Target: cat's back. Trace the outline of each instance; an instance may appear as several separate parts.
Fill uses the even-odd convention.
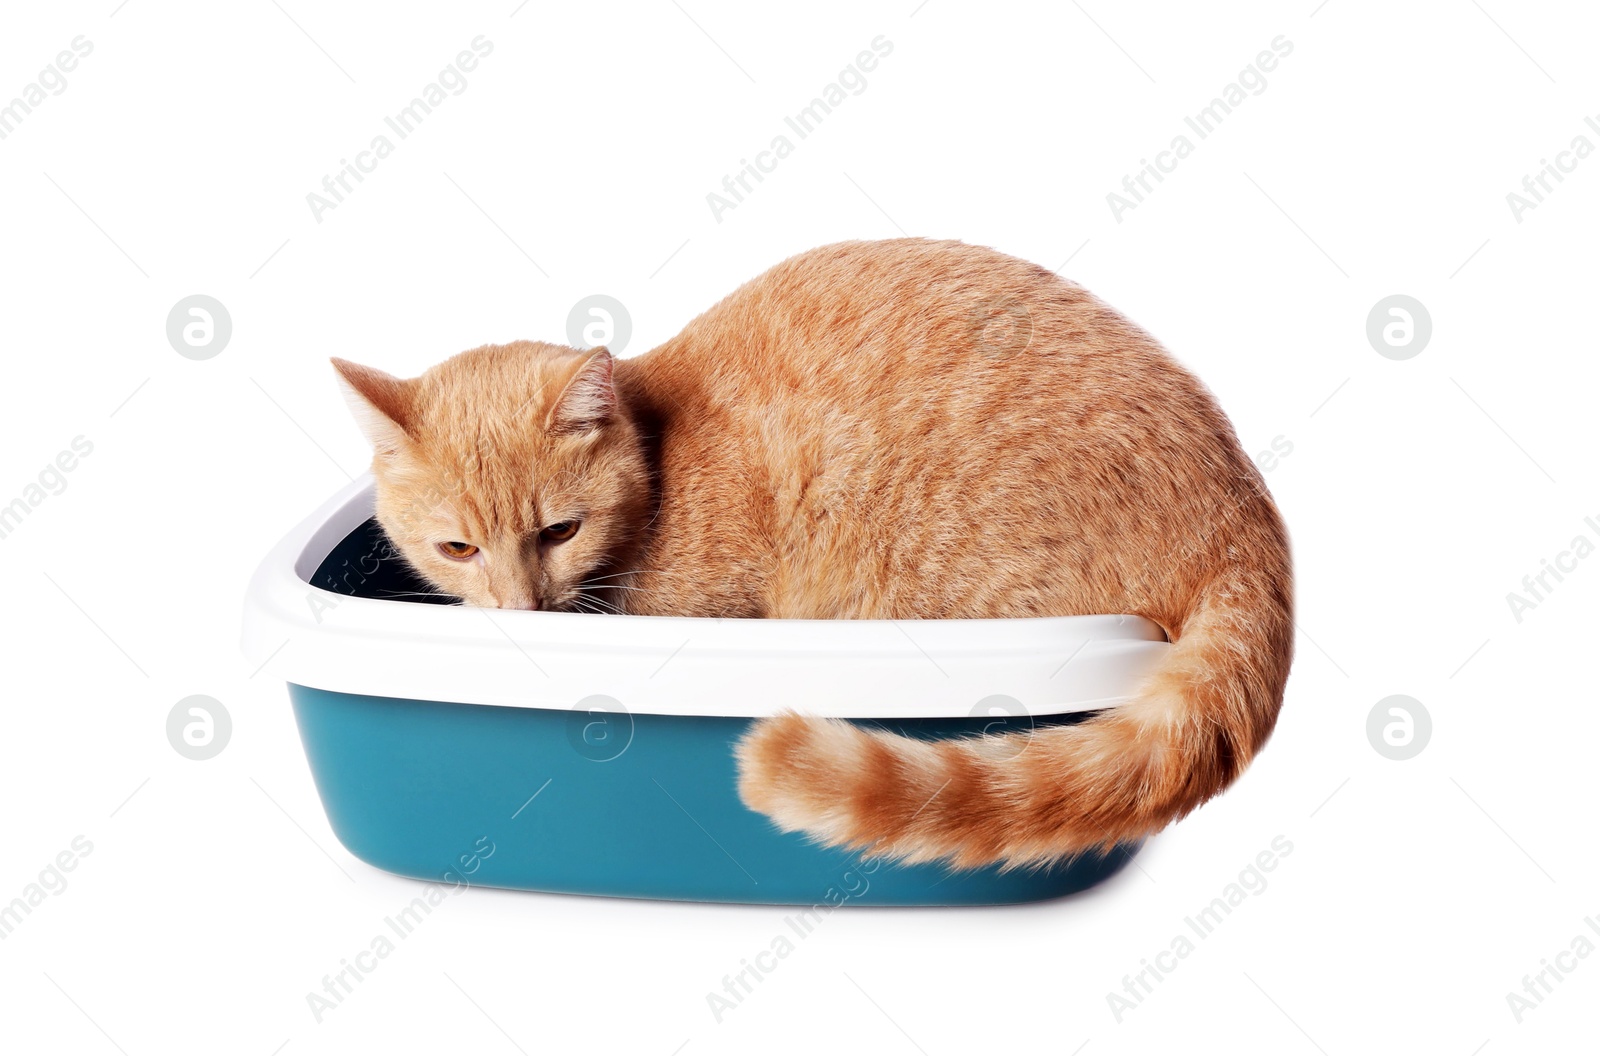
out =
[[[1053,427],[1131,417],[1141,409],[1164,404],[1178,412],[1173,427],[1205,434],[1225,420],[1204,388],[1143,331],[1083,288],[1038,265],[985,247],[958,242],[908,238],[836,243],[795,255],[750,281],[690,322],[680,334],[645,357],[643,379],[667,405],[714,417],[720,430],[766,428],[773,418],[805,417],[818,429],[847,416],[865,418],[898,431],[929,437],[929,426],[958,443],[978,427],[992,444],[1008,433],[1017,443],[1046,423]]]
[[[1080,608],[1086,577],[1121,580],[1108,555],[1140,548],[1136,538],[1174,534],[1223,500],[1230,481],[1254,476],[1216,402],[1152,338],[1080,287],[1031,262],[963,243],[908,239],[833,244],[792,257],[735,291],[629,370],[663,416],[661,461],[667,485],[661,523],[689,532],[709,522],[724,527],[714,544],[770,584],[761,613],[816,616],[1032,614],[1132,610]],[[969,545],[973,526],[982,526],[991,545]]]
[[[653,355],[681,387],[708,386],[714,403],[803,396],[836,402],[885,391],[958,394],[969,400],[990,390],[1024,402],[1030,392],[1062,391],[1054,379],[1071,372],[1079,389],[1119,375],[1138,384],[1187,387],[1189,380],[1148,336],[1087,291],[1036,264],[984,247],[953,241],[906,239],[834,243],[793,256],[742,286],[694,320]]]

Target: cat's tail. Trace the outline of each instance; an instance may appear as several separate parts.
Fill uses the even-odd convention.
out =
[[[1235,569],[1223,572],[1203,588],[1167,655],[1133,698],[1078,724],[964,739],[918,740],[841,721],[786,713],[758,722],[738,746],[741,798],[787,831],[909,862],[943,860],[960,867],[1041,863],[1153,834],[1229,786],[1264,744],[1276,721],[1293,650],[1292,600],[1286,567],[1281,573]]]

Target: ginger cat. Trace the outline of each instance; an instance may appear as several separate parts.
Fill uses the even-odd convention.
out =
[[[742,800],[786,829],[914,862],[1035,864],[1154,833],[1230,785],[1267,740],[1280,708],[1293,645],[1289,541],[1276,507],[1214,398],[1146,334],[1081,288],[1034,264],[961,243],[902,239],[834,244],[798,255],[750,281],[656,349],[631,359],[534,342],[475,348],[407,381],[336,358],[351,406],[374,447],[378,517],[400,553],[437,587],[473,605],[691,616],[908,620],[1136,613],[1162,625],[1175,647],[1135,698],[1078,724],[934,743],[793,713],[758,721],[737,748]],[[1024,751],[996,743],[1001,736],[1028,736]]]

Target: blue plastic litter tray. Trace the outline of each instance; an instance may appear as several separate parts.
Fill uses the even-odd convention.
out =
[[[281,541],[256,572],[245,607],[243,651],[286,680],[313,778],[335,835],[354,856],[378,868],[417,879],[551,892],[726,902],[814,905],[960,905],[1028,902],[1077,892],[1117,872],[1138,849],[1128,845],[1043,868],[954,870],[936,863],[910,866],[816,845],[800,834],[784,833],[738,800],[733,746],[754,720],[786,708],[869,723],[917,737],[953,737],[1071,722],[1127,698],[1169,647],[1158,626],[1131,616],[931,621],[730,620],[513,611],[440,604],[392,552],[373,518],[372,481],[366,476],[344,489]]]

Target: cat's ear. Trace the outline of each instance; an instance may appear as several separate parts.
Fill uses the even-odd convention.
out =
[[[571,375],[560,395],[551,407],[546,425],[550,432],[558,434],[582,434],[596,430],[611,420],[616,411],[617,399],[613,377],[613,359],[607,348],[601,347],[593,350]]]
[[[331,361],[339,376],[342,389],[355,419],[379,456],[393,455],[406,444],[414,411],[410,383],[376,369],[333,357]]]

